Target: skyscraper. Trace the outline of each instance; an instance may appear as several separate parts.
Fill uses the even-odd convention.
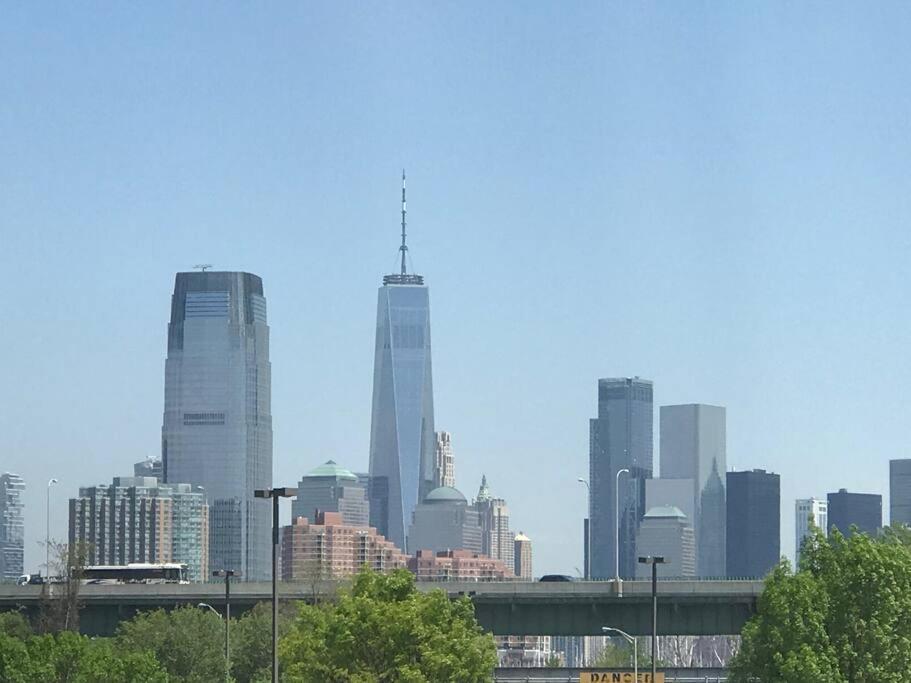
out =
[[[405,184],[403,172],[401,266],[400,273],[385,276],[378,292],[370,451],[370,503],[371,525],[400,548],[407,549],[406,534],[415,507],[434,487],[434,453],[435,447],[432,382],[429,291],[421,275],[407,273]]]
[[[675,506],[663,506],[649,509],[643,517],[637,541],[637,555],[664,557],[665,563],[658,566],[658,576],[665,578],[687,578],[695,576],[696,567],[694,534],[690,523],[683,512]],[[636,571],[637,578],[643,579],[651,576],[651,567],[645,564],[637,564]]]
[[[154,458],[150,457],[134,464],[134,476],[139,477],[154,477],[163,482],[163,466],[161,457]]]
[[[454,459],[451,442],[451,433],[444,431],[436,432],[436,437],[434,463],[434,488],[442,486],[455,487],[454,464]]]
[[[636,554],[636,537],[640,521],[645,511],[645,480],[652,477],[653,456],[653,386],[651,381],[634,378],[599,379],[598,388],[598,417],[590,421],[590,474],[591,574],[594,579],[613,578],[615,566],[615,495],[616,477],[619,469],[628,468],[630,473],[619,478],[620,537],[619,572],[621,577],[630,578],[635,576]]]
[[[162,435],[162,463],[165,482],[184,482],[204,487],[210,508],[210,563],[213,568],[238,570],[245,580],[265,580],[270,576],[271,506],[254,498],[254,490],[272,486],[271,366],[269,359],[269,330],[261,277],[246,272],[201,272],[177,273],[172,301],[165,375],[165,402]]]
[[[890,461],[890,524],[898,524],[911,525],[911,459],[896,459]]]
[[[509,527],[509,511],[505,500],[501,498],[495,498],[491,495],[487,484],[486,475],[482,475],[482,480],[474,506],[478,510],[482,534],[482,542],[481,553],[489,557],[503,561],[511,569],[514,563],[515,537]]]
[[[369,523],[369,506],[365,490],[357,475],[330,460],[307,473],[299,482],[297,495],[292,504],[292,520],[303,516],[312,524],[316,524],[317,512],[326,513],[340,513],[341,523],[347,527],[367,527]]]
[[[726,523],[727,529],[726,562],[727,575],[731,578],[763,578],[780,560],[780,476],[761,469],[749,471],[728,472],[726,476],[727,506]]]
[[[697,575],[705,577],[725,577],[725,535],[726,517],[725,494],[726,450],[726,411],[724,407],[699,404],[661,406],[660,411],[660,478],[692,480],[692,491],[694,516],[690,518],[695,536]]]
[[[532,557],[532,544],[529,537],[520,531],[515,537],[514,544],[514,572],[516,577],[526,580],[533,580]]]
[[[795,505],[795,562],[799,566],[802,545],[804,540],[810,534],[811,523],[822,531],[823,535],[827,534],[828,524],[827,501],[814,498],[796,500]]]
[[[836,492],[827,494],[828,510],[828,525],[830,530],[836,528],[845,536],[850,535],[852,526],[856,526],[858,532],[872,535],[876,535],[882,526],[882,496],[878,494],[872,494],[852,493],[843,488]]]
[[[475,505],[469,505],[463,494],[455,488],[441,487],[432,491],[415,508],[409,532],[409,541],[412,546],[410,555],[419,550],[429,550],[434,552],[452,550],[466,550],[476,553],[482,553],[482,537],[479,513]]]
[[[7,472],[0,475],[0,580],[14,580],[23,574],[24,552],[24,504],[23,497],[25,490],[25,485],[23,480],[19,475]]]

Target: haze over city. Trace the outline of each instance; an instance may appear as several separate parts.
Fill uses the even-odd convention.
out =
[[[654,381],[655,420],[660,405],[696,402],[727,406],[727,467],[768,469],[781,474],[782,553],[792,554],[794,500],[846,488],[888,495],[888,460],[906,456],[906,299],[909,130],[907,6],[759,6],[695,7],[583,4],[512,8],[475,4],[443,7],[404,3],[393,6],[286,6],[280,11],[220,6],[110,7],[92,14],[64,6],[6,8],[0,31],[0,77],[6,106],[0,110],[0,262],[5,282],[0,340],[0,469],[20,473],[26,481],[26,568],[43,562],[45,484],[52,476],[51,537],[66,539],[67,500],[82,487],[130,474],[133,462],[160,453],[167,327],[175,273],[202,263],[260,274],[270,307],[275,485],[294,485],[302,474],[330,458],[357,472],[367,470],[377,286],[398,264],[400,169],[408,167],[410,264],[430,285],[436,429],[452,432],[457,486],[471,497],[485,473],[492,491],[509,502],[512,526],[534,539],[536,574],[581,569],[585,491],[576,478],[588,475],[588,420],[597,413],[597,378],[637,375]]]

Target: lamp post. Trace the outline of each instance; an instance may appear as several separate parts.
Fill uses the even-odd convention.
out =
[[[294,497],[297,493],[297,489],[289,487],[267,489],[258,489],[254,491],[254,496],[258,498],[272,498],[272,628],[272,683],[278,683],[278,656],[277,652],[278,630],[278,612],[277,579],[279,528],[279,499],[283,497]]]
[[[638,563],[651,565],[652,571],[652,675],[652,682],[656,677],[656,654],[657,632],[657,572],[658,564],[665,564],[665,558],[661,556],[638,557]]]
[[[197,604],[197,609],[208,609],[220,619],[223,617],[214,607],[207,603],[201,602]]]
[[[48,581],[50,577],[49,552],[49,546],[50,510],[50,490],[53,485],[58,483],[57,478],[50,478],[47,484],[46,507],[46,565],[45,563]]]
[[[615,579],[618,595],[621,589],[621,581],[619,573],[619,538],[620,518],[619,509],[620,511],[619,498],[619,478],[622,473],[630,473],[629,468],[622,468],[616,473],[615,482],[615,570]]]
[[[224,647],[225,669],[225,679],[226,683],[230,680],[230,655],[229,636],[230,614],[230,578],[236,575],[234,570],[226,569],[228,570],[217,570],[213,571],[213,576],[218,577],[224,577],[225,589],[225,638]]]
[[[633,645],[634,653],[634,681],[638,682],[638,666],[637,643],[636,639],[620,629],[604,626],[602,628],[602,632],[607,633],[612,632],[620,635]]]
[[[591,568],[591,555],[592,551],[591,542],[591,489],[589,483],[586,479],[580,477],[576,480],[585,485],[588,493],[588,516],[586,528],[585,549],[585,578],[592,581]]]

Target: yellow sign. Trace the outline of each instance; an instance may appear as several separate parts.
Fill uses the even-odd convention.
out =
[[[650,672],[639,672],[637,682],[633,671],[618,671],[604,672],[584,671],[580,673],[580,683],[665,683],[665,676],[663,672],[657,672],[654,681]]]

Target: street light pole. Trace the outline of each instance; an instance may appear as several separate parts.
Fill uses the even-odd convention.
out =
[[[591,556],[592,552],[591,541],[591,527],[592,523],[591,506],[591,490],[589,482],[585,479],[580,477],[577,481],[585,485],[588,493],[588,516],[586,528],[585,551],[586,574],[585,578],[592,581],[591,568]]]
[[[278,683],[278,655],[277,651],[278,633],[278,608],[277,581],[279,526],[279,499],[283,497],[291,497],[297,495],[297,489],[289,487],[267,489],[258,489],[254,491],[254,496],[258,498],[272,498],[272,617],[272,683]]]
[[[620,629],[604,626],[606,627],[602,627],[602,632],[606,633],[610,632],[614,632],[620,635],[633,645],[634,653],[634,681],[638,682],[638,666],[637,643],[636,639]]]
[[[620,518],[619,509],[620,511],[619,498],[619,478],[622,473],[630,473],[630,469],[624,468],[617,471],[615,479],[615,530],[615,580],[618,591],[620,590],[621,582],[619,571],[619,538]]]
[[[652,681],[656,679],[657,629],[657,572],[658,564],[665,564],[665,558],[661,556],[649,556],[647,557],[639,557],[638,562],[644,564],[651,565],[652,571],[652,662],[651,666],[652,670]]]
[[[50,575],[49,554],[50,504],[50,492],[51,486],[58,483],[57,478],[50,478],[47,485],[46,508],[46,565],[47,578],[49,581]]]
[[[224,577],[225,589],[225,638],[224,647],[225,669],[225,679],[226,683],[230,680],[230,645],[229,636],[230,614],[230,581],[231,577],[236,575],[235,570],[214,570],[212,576],[220,577]]]

